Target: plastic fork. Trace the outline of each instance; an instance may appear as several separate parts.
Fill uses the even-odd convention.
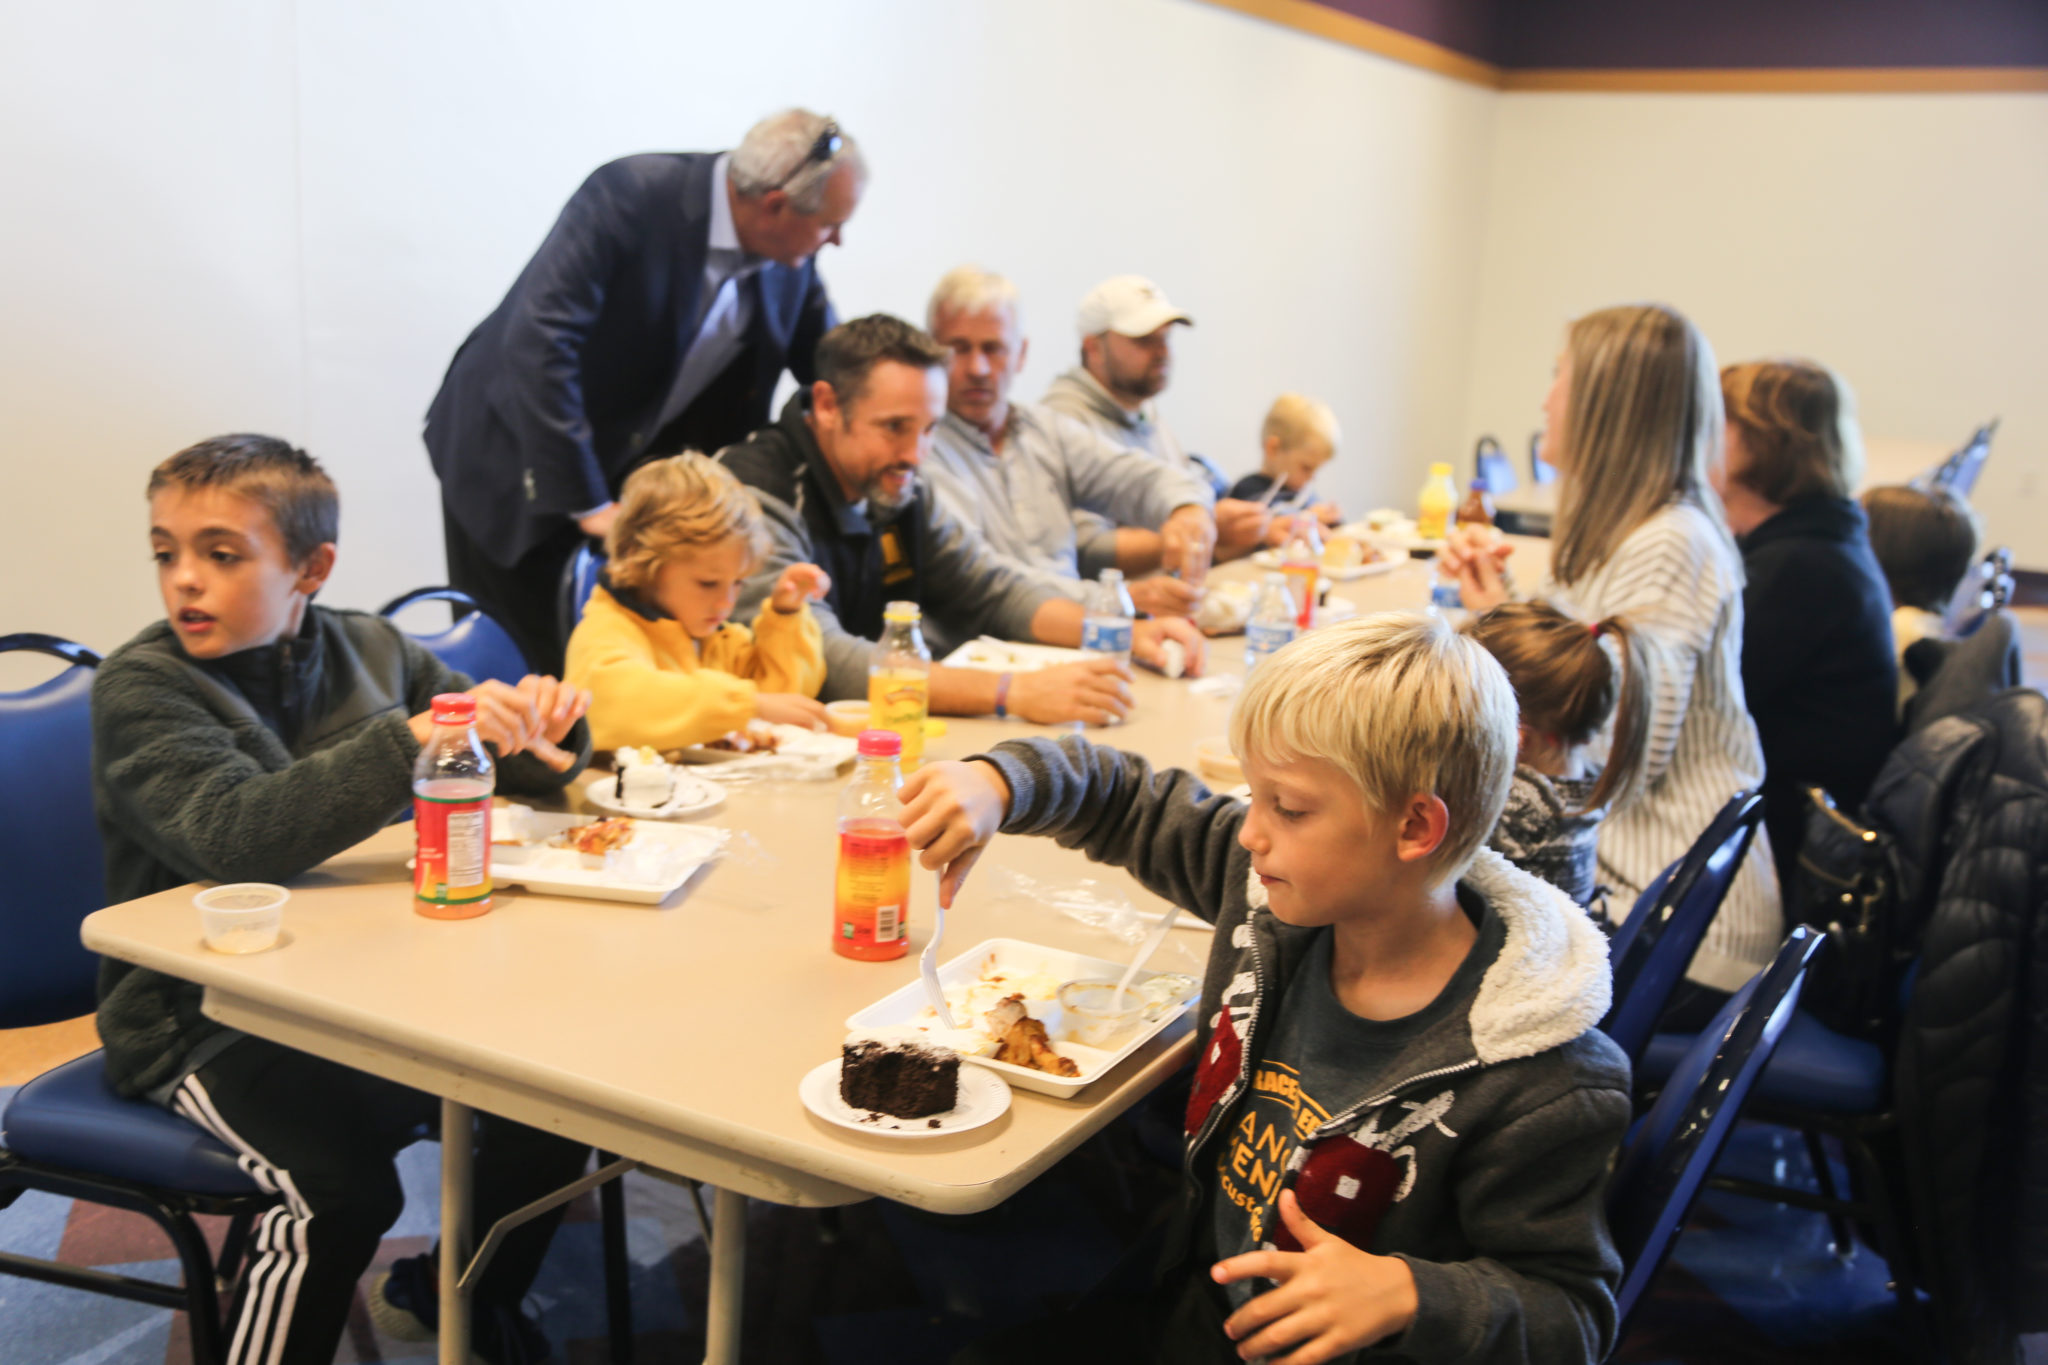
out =
[[[1178,905],[1169,905],[1168,909],[1161,915],[1159,925],[1143,944],[1118,983],[1111,1000],[1110,1013],[1116,1013],[1121,1010],[1124,997],[1137,973],[1161,945],[1172,928],[1179,912]]]
[[[938,977],[936,966],[937,952],[945,934],[944,868],[940,868],[935,877],[935,887],[938,893],[935,906],[933,933],[920,957],[920,972],[928,1000],[941,1022],[949,1029],[958,1027],[951,1013]]]

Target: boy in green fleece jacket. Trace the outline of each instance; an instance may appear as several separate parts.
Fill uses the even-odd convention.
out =
[[[1627,1059],[1594,1027],[1609,1005],[1605,938],[1569,898],[1482,848],[1507,794],[1516,748],[1516,697],[1496,661],[1436,619],[1378,615],[1307,635],[1258,667],[1232,713],[1231,740],[1252,787],[1249,803],[1209,793],[1195,777],[1077,739],[1012,741],[969,762],[931,765],[904,783],[905,820],[927,867],[947,866],[948,897],[995,832],[1042,834],[1128,869],[1152,891],[1216,924],[1199,1007],[1198,1060],[1186,1121],[1183,1195],[1156,1286],[1141,1303],[1098,1301],[1042,1341],[1017,1333],[976,1359],[1037,1359],[1061,1341],[1105,1358],[1189,1362],[1269,1358],[1293,1365],[1356,1359],[1530,1365],[1601,1361],[1613,1343],[1618,1262],[1602,1209],[1609,1164],[1630,1119]]]
[[[287,881],[392,823],[409,809],[413,763],[430,732],[433,695],[464,690],[476,697],[479,735],[499,752],[501,788],[541,792],[562,787],[587,760],[586,695],[546,677],[472,685],[379,617],[311,604],[335,564],[339,506],[333,482],[307,454],[269,436],[233,435],[202,442],[164,461],[149,480],[150,535],[166,616],[108,657],[98,671],[93,694],[93,781],[113,903],[197,881]],[[430,1096],[228,1029],[203,1016],[200,986],[113,959],[102,961],[97,1019],[110,1080],[120,1093],[165,1104],[235,1148],[258,1185],[282,1199],[260,1219],[230,1331],[230,1361],[325,1365],[333,1359],[357,1282],[404,1204],[393,1158],[438,1116]],[[589,1149],[517,1124],[485,1117],[478,1127],[476,1212],[480,1227],[576,1178]],[[477,1351],[500,1365],[545,1355],[545,1341],[517,1309],[555,1226],[544,1218],[515,1232],[477,1289]],[[432,1275],[417,1257],[374,1297],[380,1324],[430,1335]]]

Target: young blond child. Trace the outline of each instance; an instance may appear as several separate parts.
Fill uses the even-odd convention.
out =
[[[643,465],[626,482],[607,541],[607,567],[568,643],[566,677],[591,692],[590,720],[594,745],[601,751],[635,744],[667,749],[708,742],[758,720],[818,727],[826,718],[816,697],[826,675],[821,632],[808,606],[830,588],[828,575],[814,565],[799,563],[785,569],[750,629],[729,620],[743,583],[767,550],[767,531],[758,501],[730,472],[702,454],[686,453]]]
[[[1267,532],[1268,544],[1282,545],[1290,535],[1294,515],[1311,512],[1323,526],[1337,526],[1343,519],[1337,504],[1317,498],[1312,485],[1317,472],[1333,458],[1341,435],[1334,413],[1325,403],[1291,391],[1277,398],[1266,415],[1261,429],[1262,471],[1244,476],[1229,490],[1231,498],[1268,504],[1275,516]]]
[[[1507,802],[1487,844],[1517,866],[1564,891],[1605,926],[1607,913],[1598,885],[1597,836],[1607,809],[1625,794],[1641,764],[1651,717],[1642,637],[1618,617],[1588,625],[1542,600],[1506,603],[1467,624],[1465,630],[1500,663],[1514,689],[1519,709],[1517,758]],[[1613,718],[1605,765],[1594,755],[1595,744]],[[1603,637],[1613,643],[1613,657],[1602,644]]]
[[[1130,871],[1152,891],[1216,925],[1197,1012],[1198,1059],[1186,1121],[1183,1194],[1154,1287],[1137,1301],[1097,1296],[1073,1318],[980,1347],[981,1360],[1041,1360],[1086,1339],[1092,1357],[1141,1361],[1332,1360],[1377,1343],[1414,1362],[1595,1362],[1613,1343],[1619,1265],[1602,1209],[1608,1166],[1630,1119],[1628,1062],[1595,1027],[1610,1002],[1605,943],[1589,918],[1562,893],[1482,847],[1506,799],[1516,751],[1517,711],[1510,681],[1483,648],[1434,619],[1383,615],[1327,628],[1286,647],[1251,675],[1230,719],[1231,743],[1251,783],[1249,802],[1211,794],[1195,776],[1075,738],[1011,741],[973,760],[930,765],[905,782],[906,824],[926,867],[945,867],[949,895],[997,831],[1045,835]]]

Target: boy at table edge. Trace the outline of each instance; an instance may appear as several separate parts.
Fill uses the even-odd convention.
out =
[[[166,615],[110,655],[98,669],[92,697],[93,784],[111,904],[199,881],[288,881],[391,824],[409,809],[413,764],[431,729],[432,697],[463,690],[477,698],[478,733],[499,752],[498,786],[537,793],[563,787],[588,760],[587,695],[546,678],[472,684],[379,616],[313,605],[335,562],[339,504],[334,484],[311,456],[274,437],[240,434],[199,442],[160,464],[149,479],[150,538]],[[109,1081],[119,1093],[170,1107],[242,1154],[242,1167],[280,1202],[259,1217],[229,1330],[230,1362],[331,1362],[359,1279],[404,1206],[393,1158],[439,1117],[430,1096],[226,1027],[203,1016],[201,986],[112,958],[101,960],[97,1018]],[[575,1179],[587,1162],[588,1148],[507,1120],[479,1117],[475,1209],[479,1227]],[[518,1230],[477,1288],[475,1348],[498,1365],[545,1355],[545,1339],[519,1309],[560,1213]],[[432,1335],[437,1315],[430,1256],[399,1263],[372,1297],[379,1325],[420,1340]],[[391,914],[409,916],[407,888],[391,886]]]
[[[1599,1362],[1614,1342],[1619,1265],[1602,1204],[1610,1165],[1630,1118],[1628,1061],[1595,1026],[1610,1003],[1605,940],[1578,905],[1482,846],[1507,794],[1516,750],[1517,701],[1499,664],[1438,620],[1383,614],[1328,628],[1293,643],[1253,671],[1231,718],[1231,740],[1252,787],[1249,802],[1210,793],[1194,776],[1076,738],[1012,740],[970,761],[931,765],[905,782],[906,823],[927,867],[946,866],[949,894],[995,832],[1042,834],[1130,871],[1151,891],[1216,925],[1198,1007],[1198,1060],[1187,1114],[1181,1199],[1149,1290],[1116,1299],[1099,1293],[1073,1316],[978,1346],[961,1360],[1029,1360],[1058,1341],[1088,1340],[1125,1358],[1181,1362],[1250,1359],[1521,1363]]]

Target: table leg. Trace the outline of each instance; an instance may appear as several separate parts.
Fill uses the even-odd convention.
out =
[[[470,1261],[474,1129],[472,1109],[445,1097],[442,1101],[441,1142],[441,1216],[440,1221],[438,1359],[441,1365],[469,1365],[469,1332],[468,1293],[461,1281]]]
[[[744,1276],[747,1202],[744,1195],[720,1187],[715,1191],[714,1214],[711,1238],[705,1365],[738,1365]]]

